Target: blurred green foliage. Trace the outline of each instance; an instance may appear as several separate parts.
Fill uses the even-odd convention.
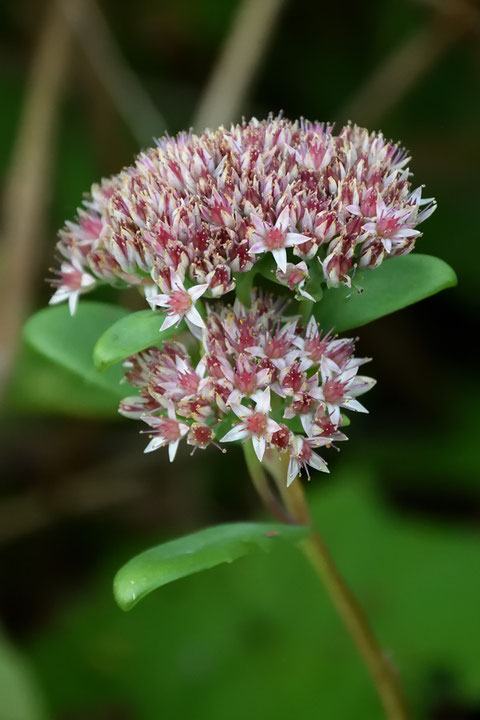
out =
[[[328,718],[380,719],[382,715],[370,679],[319,583],[298,552],[290,547],[269,556],[250,556],[233,564],[166,586],[126,614],[112,608],[110,580],[113,568],[135,548],[125,538],[120,547],[106,557],[96,580],[87,592],[62,613],[55,626],[47,627],[30,647],[29,654],[52,705],[54,716],[63,717],[80,710],[80,717],[93,716],[98,709],[125,708],[126,717],[153,720],[166,713],[173,718],[193,717],[208,720],[249,716],[274,720],[318,714]],[[405,683],[418,717],[425,718],[432,693],[458,693],[471,700],[477,696],[480,682],[480,656],[472,638],[478,623],[478,597],[476,591],[480,566],[477,533],[401,520],[380,506],[371,489],[372,469],[352,464],[337,474],[336,481],[327,490],[311,492],[315,519],[332,549],[340,567],[363,603],[377,633]],[[146,541],[135,541],[136,548]]]
[[[480,479],[477,351],[479,236],[478,208],[479,126],[480,120],[478,52],[473,34],[463,33],[389,113],[375,123],[387,136],[402,140],[412,153],[415,176],[438,201],[438,211],[426,222],[418,249],[449,262],[459,276],[459,287],[362,330],[361,353],[375,358],[371,372],[379,382],[369,404],[370,416],[354,419],[350,442],[333,461],[330,481],[314,477],[309,488],[317,520],[341,568],[364,604],[383,645],[398,668],[419,719],[472,720],[480,713],[479,559]],[[294,548],[268,557],[252,557],[161,589],[127,615],[114,607],[110,580],[123,561],[149,544],[206,523],[245,518],[251,507],[242,493],[245,483],[240,454],[225,458],[206,452],[168,466],[158,453],[152,475],[160,495],[92,518],[61,521],[2,548],[0,602],[8,632],[32,664],[48,707],[47,717],[67,720],[187,718],[283,718],[311,716],[373,720],[382,717],[370,680],[320,586]],[[388,56],[433,22],[431,5],[398,0],[326,4],[288,1],[242,113],[260,117],[283,108],[287,115],[343,121],[343,108]],[[67,485],[73,462],[94,473],[98,463],[123,455],[121,425],[104,421],[116,403],[108,393],[95,392],[69,370],[60,370],[29,348],[21,348],[10,390],[10,415],[2,419],[2,497]],[[188,126],[239,2],[181,0],[175,3],[140,0],[134,5],[106,0],[100,3],[122,51],[151,94],[173,133]],[[90,183],[128,163],[138,147],[104,97],[99,104],[88,82],[88,67],[81,53],[73,61],[58,131],[48,233],[38,238],[43,248],[32,291],[36,308],[44,306],[50,294],[44,279],[52,262],[56,229],[71,216]],[[0,7],[0,173],[6,177],[43,4],[24,0]],[[20,656],[2,641],[0,649],[0,720],[43,720],[45,713],[33,698]],[[71,421],[66,418],[73,400],[80,416],[96,416],[96,420]],[[140,477],[147,463],[138,437],[136,468]],[[46,422],[46,414],[60,414],[59,422]]]
[[[35,680],[28,664],[18,651],[14,649],[1,633],[0,638],[0,720],[46,720],[47,716],[41,692]]]

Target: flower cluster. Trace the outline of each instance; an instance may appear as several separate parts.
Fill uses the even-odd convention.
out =
[[[309,297],[309,278],[320,275],[329,286],[350,285],[356,267],[377,268],[385,258],[410,252],[420,232],[415,228],[436,209],[433,201],[421,198],[421,188],[411,189],[407,153],[381,135],[349,124],[336,133],[332,126],[304,120],[291,122],[278,116],[197,134],[187,133],[159,140],[156,147],[139,154],[134,164],[112,178],[92,187],[75,222],[66,223],[57,246],[61,259],[51,303],[67,300],[73,313],[80,294],[89,291],[100,282],[123,283],[141,287],[153,308],[156,304],[167,310],[169,325],[186,316],[190,328],[204,325],[194,306],[199,296],[219,297],[235,288],[237,273],[249,272],[264,255],[271,256],[277,279],[301,296]]]
[[[180,440],[184,438],[194,449],[237,440],[252,441],[256,455],[261,461],[266,449],[289,453],[288,484],[307,466],[327,472],[327,464],[314,450],[348,438],[340,430],[343,423],[341,409],[367,412],[356,398],[374,386],[374,379],[358,375],[358,368],[369,359],[354,358],[354,341],[323,334],[313,316],[305,327],[297,317],[286,315],[286,304],[270,295],[253,295],[250,308],[245,308],[237,299],[233,306],[215,303],[208,311],[200,344],[192,351],[176,340],[164,343],[161,349],[154,347],[139,353],[127,361],[127,380],[139,389],[139,395],[127,398],[121,403],[120,412],[127,417],[141,418],[148,426],[151,437],[146,453],[168,444],[170,459],[174,458]],[[195,365],[192,360],[193,352],[197,352],[200,358]]]

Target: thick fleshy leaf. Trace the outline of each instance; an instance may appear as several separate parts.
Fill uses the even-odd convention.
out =
[[[324,293],[324,277],[322,267],[315,257],[309,264],[309,278],[306,284],[306,291],[317,301],[322,300]]]
[[[251,302],[251,295],[254,278],[256,273],[254,268],[247,272],[234,273],[235,283],[235,290],[236,296],[245,307],[249,307]]]
[[[128,395],[128,389],[119,385],[124,375],[122,367],[110,368],[106,372],[101,372],[95,368],[92,355],[95,344],[101,334],[115,322],[126,315],[128,311],[118,306],[96,302],[84,301],[79,304],[75,316],[71,317],[67,305],[58,305],[40,310],[27,321],[24,330],[24,336],[28,344],[40,353],[55,363],[81,377],[90,384],[112,391],[119,397]]]
[[[271,282],[281,285],[275,276],[276,265],[275,261],[271,253],[265,253],[255,264],[249,271],[234,273],[236,283],[235,288],[236,296],[245,307],[249,307],[251,303],[251,297],[252,289],[257,287],[259,278],[263,277]]]
[[[280,283],[279,282],[276,277],[277,265],[273,256],[269,251],[268,253],[264,253],[260,260],[255,264],[252,270],[254,271],[256,275],[260,275],[269,280],[276,283]]]
[[[36,351],[24,342],[18,353],[13,374],[10,380],[6,400],[8,412],[16,414],[44,414],[65,415],[79,417],[100,417],[121,419],[118,413],[119,401],[131,392],[123,384],[116,386],[115,390],[102,387],[85,382],[84,378],[60,366]]]
[[[150,592],[172,581],[216,566],[225,562],[229,563],[244,555],[261,550],[268,551],[277,544],[279,539],[295,542],[309,534],[309,528],[275,523],[254,523],[247,522],[221,525],[205,529],[184,537],[167,542],[150,549],[133,558],[120,569],[114,578],[114,595],[119,606],[127,611]]]
[[[121,318],[104,332],[96,343],[93,354],[94,362],[97,368],[103,369],[149,347],[160,344],[165,340],[179,333],[179,327],[174,326],[160,332],[165,314],[147,309],[129,314]]]
[[[325,291],[323,298],[315,307],[314,312],[316,318],[326,330],[332,328],[339,332],[354,328],[396,311],[430,296],[442,290],[456,285],[457,279],[454,270],[441,259],[421,254],[411,254],[402,257],[388,260],[375,270],[364,270],[357,273],[354,282],[355,288],[332,288]]]

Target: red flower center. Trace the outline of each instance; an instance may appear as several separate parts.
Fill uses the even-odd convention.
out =
[[[281,449],[285,449],[289,446],[291,432],[286,426],[282,425],[279,430],[272,434],[271,440],[272,444]]]
[[[266,429],[267,425],[267,416],[263,414],[255,411],[252,415],[250,415],[246,421],[246,427],[249,432],[256,435],[261,435],[265,434]]]
[[[180,290],[176,290],[170,295],[169,302],[169,306],[171,313],[175,314],[184,315],[191,309],[192,305],[192,300],[189,294],[185,291]]]
[[[161,434],[168,443],[176,441],[180,436],[179,424],[177,420],[169,418],[163,418],[161,424],[158,429],[159,434]]]
[[[271,228],[267,233],[265,239],[265,245],[271,250],[279,249],[284,247],[285,239],[285,234],[277,228]]]
[[[340,382],[332,380],[327,380],[323,386],[323,392],[326,402],[333,404],[337,404],[343,400],[344,396],[344,384]]]

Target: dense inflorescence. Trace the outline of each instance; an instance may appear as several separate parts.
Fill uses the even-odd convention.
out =
[[[422,188],[412,189],[406,151],[377,134],[348,123],[336,133],[332,125],[270,117],[196,135],[191,132],[160,139],[156,146],[140,154],[133,165],[92,188],[74,222],[66,223],[57,246],[60,260],[51,304],[67,300],[73,315],[80,295],[103,283],[140,288],[151,308],[162,308],[159,329],[180,326],[177,338],[141,352],[128,359],[126,377],[139,393],[121,402],[120,413],[144,420],[151,438],[146,452],[167,445],[172,460],[182,438],[195,449],[236,441],[251,442],[260,461],[268,450],[289,455],[288,483],[309,466],[326,472],[328,466],[316,450],[345,439],[341,409],[367,412],[356,398],[371,388],[375,381],[357,374],[365,360],[354,357],[354,341],[333,336],[329,327],[320,329],[313,316],[306,324],[300,318],[308,317],[315,301],[322,297],[323,287],[351,286],[357,268],[376,269],[385,259],[411,252],[420,233],[416,227],[436,209],[435,201],[422,198]],[[266,285],[271,290],[263,295],[257,288]],[[230,305],[235,290],[237,299]]]
[[[289,484],[307,465],[327,472],[327,464],[314,449],[331,446],[334,442],[348,439],[340,429],[343,422],[341,408],[363,412],[367,412],[356,398],[371,388],[375,382],[370,378],[358,375],[358,368],[369,359],[354,358],[354,341],[325,335],[312,317],[305,327],[298,318],[286,315],[285,303],[269,295],[252,296],[251,307],[245,308],[237,299],[233,306],[217,304],[208,312],[200,348],[194,348],[200,359],[195,365],[192,361],[192,349],[177,341],[165,342],[161,349],[153,347],[130,358],[127,363],[127,380],[140,390],[140,395],[124,399],[119,411],[128,417],[141,418],[149,427],[150,439],[146,453],[168,444],[171,461],[182,438],[195,449],[237,440],[251,441],[260,461],[267,449],[288,454],[290,459],[288,478]]]
[[[203,323],[194,306],[199,296],[219,297],[235,288],[237,274],[250,271],[265,254],[273,258],[276,279],[300,295],[308,296],[308,278],[316,270],[328,285],[350,284],[356,267],[377,268],[385,258],[409,253],[420,233],[415,227],[435,210],[435,202],[421,198],[421,188],[412,190],[406,152],[382,136],[350,124],[335,133],[332,126],[304,120],[292,122],[277,116],[263,121],[252,120],[227,129],[209,130],[198,136],[190,132],[159,140],[156,147],[141,153],[131,167],[93,187],[75,222],[68,222],[60,234],[58,249],[62,264],[53,283],[57,289],[50,302],[69,301],[73,313],[80,294],[89,291],[101,282],[124,283],[141,288],[152,306],[164,307],[167,313],[166,326],[186,316],[189,326],[201,327]]]

